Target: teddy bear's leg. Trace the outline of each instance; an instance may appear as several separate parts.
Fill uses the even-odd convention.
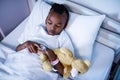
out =
[[[70,76],[70,72],[72,68],[71,66],[64,66],[64,72],[63,76],[64,78],[68,78]]]
[[[52,65],[51,65],[49,60],[47,58],[47,60],[43,62],[42,66],[44,70],[49,71],[53,70],[52,69]]]
[[[75,77],[79,74],[78,70],[74,68],[72,68],[71,72],[70,72],[72,77],[74,78]]]
[[[88,69],[89,68],[85,62],[83,61],[85,60],[77,59],[74,61],[73,60],[72,67],[73,68],[74,68],[78,70],[81,74],[85,73]]]

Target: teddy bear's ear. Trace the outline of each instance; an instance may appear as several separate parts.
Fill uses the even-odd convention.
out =
[[[89,60],[84,60],[85,64],[87,64],[88,68],[89,67],[91,63],[90,62]]]

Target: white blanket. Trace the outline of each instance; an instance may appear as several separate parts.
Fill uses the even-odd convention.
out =
[[[56,73],[51,72],[47,72],[42,69],[40,60],[39,59],[38,55],[30,53],[29,53],[27,49],[21,50],[23,51],[16,52],[13,50],[9,48],[5,47],[1,45],[0,46],[0,80],[57,80],[58,76],[58,74]]]

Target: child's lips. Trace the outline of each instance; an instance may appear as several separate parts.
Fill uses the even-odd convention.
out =
[[[56,33],[54,31],[50,31],[48,32],[50,35],[54,35]]]

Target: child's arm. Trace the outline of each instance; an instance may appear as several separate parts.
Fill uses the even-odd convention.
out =
[[[19,51],[23,49],[28,48],[28,50],[32,53],[37,53],[39,45],[38,43],[30,41],[27,41],[22,44],[20,44],[16,47],[16,51]]]
[[[48,48],[46,49],[47,53],[46,53],[50,61],[53,62],[58,59],[56,55],[55,54],[51,49]],[[55,62],[55,65],[52,66],[58,71],[58,74],[59,72],[62,76],[64,72],[64,67],[63,66],[60,62],[59,60],[56,64]]]

